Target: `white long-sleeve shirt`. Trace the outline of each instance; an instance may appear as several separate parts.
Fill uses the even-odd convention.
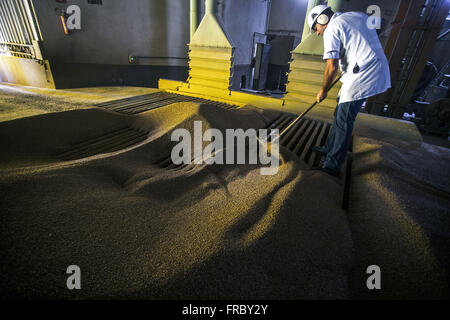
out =
[[[375,29],[371,29],[367,26],[368,16],[361,12],[353,12],[341,13],[337,12],[332,17],[324,33],[324,60],[329,59],[339,59],[340,68],[343,74],[341,79],[342,85],[340,95],[340,103],[364,99],[386,91],[387,89],[391,87],[389,65]],[[360,68],[357,70],[356,66]]]

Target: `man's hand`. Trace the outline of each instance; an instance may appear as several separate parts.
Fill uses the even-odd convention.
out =
[[[338,59],[327,59],[324,74],[324,79],[321,91],[318,93],[316,98],[317,102],[318,103],[322,102],[327,97],[327,93],[330,88],[333,81],[338,71]]]
[[[317,95],[317,103],[319,103],[326,99],[327,95],[327,92],[325,90],[321,89]]]

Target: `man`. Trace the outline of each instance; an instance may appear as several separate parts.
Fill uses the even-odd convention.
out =
[[[334,122],[324,146],[317,146],[311,149],[315,152],[326,155],[325,161],[319,169],[331,175],[339,176],[342,165],[346,157],[350,142],[355,119],[365,100],[370,97],[383,92],[390,88],[390,75],[388,63],[381,44],[378,38],[376,30],[368,27],[368,16],[361,12],[334,13],[327,5],[320,5],[313,8],[308,15],[308,23],[312,31],[318,35],[324,37],[324,54],[323,58],[326,62],[323,85],[317,96],[318,104],[325,99],[332,83],[338,72],[338,64],[342,73],[342,85],[334,115]]]

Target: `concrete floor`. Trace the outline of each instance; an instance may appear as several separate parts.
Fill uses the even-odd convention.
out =
[[[137,87],[108,87],[86,88],[57,90],[22,86],[4,83],[0,85],[0,122],[54,112],[59,112],[80,109],[90,107],[94,104],[123,98],[151,93],[157,91],[157,89]]]

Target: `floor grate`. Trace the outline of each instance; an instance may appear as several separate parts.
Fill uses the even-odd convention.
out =
[[[321,121],[306,118],[296,123],[281,139],[280,144],[293,152],[302,160],[311,166],[318,166],[322,158],[322,156],[311,151],[311,148],[316,145],[322,145],[324,144],[331,126],[331,124]],[[176,165],[172,163],[170,155],[165,157],[155,162],[154,165],[167,170],[185,170],[189,171],[195,167],[195,164],[186,164]],[[279,129],[280,132],[290,124],[296,117],[286,114],[282,114],[266,127],[266,129]]]
[[[295,153],[299,158],[312,167],[318,167],[324,156],[316,153],[311,150],[312,147],[318,145],[323,146],[331,128],[331,124],[326,122],[311,119],[307,118],[303,118],[291,127],[282,138],[281,136],[280,144]],[[350,191],[352,164],[353,136],[352,136],[349,148],[349,154],[343,166],[344,170],[344,178],[342,200],[342,204],[341,205],[344,210],[348,211],[350,199]],[[290,124],[296,117],[284,114],[282,114],[270,124],[266,129],[279,129],[280,132]]]
[[[196,168],[196,167],[203,166],[202,164],[195,164],[193,161],[189,164],[184,164],[184,163],[177,165],[173,163],[170,155],[159,160],[152,164],[154,165],[165,170],[178,171],[188,172]]]
[[[103,108],[120,113],[130,115],[138,114],[144,112],[169,105],[178,102],[190,102],[203,103],[229,109],[239,108],[238,106],[195,97],[193,97],[176,94],[161,91],[151,94],[133,97],[97,104],[94,106]]]
[[[61,160],[67,161],[85,158],[99,154],[113,152],[124,149],[143,141],[147,138],[148,133],[128,127],[122,127],[122,128],[114,130],[108,133],[73,145],[66,151],[58,155],[57,158]]]
[[[331,128],[331,124],[326,122],[312,119],[305,117],[292,126],[281,138],[280,144],[294,153],[303,161],[312,167],[318,167],[324,156],[316,153],[311,150],[313,146],[324,145],[325,142]],[[352,163],[352,154],[350,153],[344,164],[344,176],[342,200],[342,209],[348,210],[350,194],[350,190]],[[177,171],[188,172],[199,166],[193,163],[189,164],[174,165],[172,161],[170,155],[168,155],[153,164],[163,169]],[[271,123],[265,129],[279,129],[281,133],[295,118],[294,116],[282,113]],[[349,151],[352,152],[353,140],[353,136],[350,145]]]
[[[323,145],[328,135],[331,125],[332,124],[321,121],[307,118],[304,118],[295,124],[281,137],[280,144],[294,153],[302,160],[311,166],[318,166],[322,158],[322,156],[311,151],[312,146]],[[282,114],[265,129],[279,129],[280,132],[290,124],[296,117],[286,114]]]

